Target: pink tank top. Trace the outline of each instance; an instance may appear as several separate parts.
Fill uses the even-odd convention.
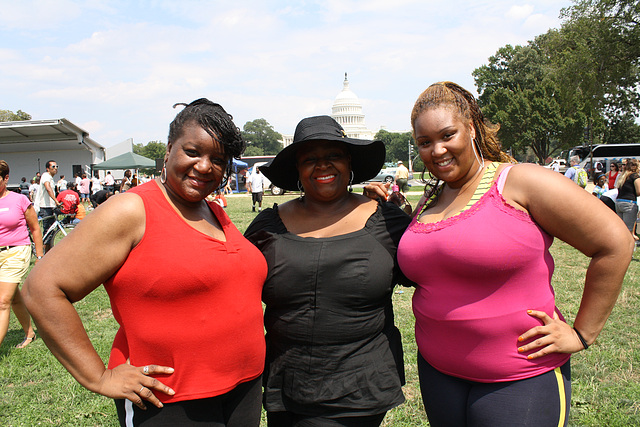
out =
[[[436,223],[422,224],[414,219],[401,239],[398,250],[399,265],[406,276],[418,285],[413,297],[413,310],[416,318],[415,333],[420,354],[436,369],[446,374],[479,382],[496,382],[517,380],[536,376],[562,365],[569,359],[569,355],[556,353],[532,360],[526,358],[528,353],[518,354],[518,336],[541,322],[525,313],[527,309],[541,310],[552,316],[555,309],[555,298],[551,285],[554,263],[549,251],[553,238],[534,222],[530,215],[509,205],[501,196],[502,186],[496,183],[469,209],[455,216]],[[504,184],[509,167],[501,173],[500,180]]]

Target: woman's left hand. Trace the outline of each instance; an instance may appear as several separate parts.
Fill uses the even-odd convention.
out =
[[[558,314],[554,312],[553,318],[543,311],[529,310],[526,313],[543,321],[543,325],[534,327],[521,335],[518,339],[519,342],[523,342],[533,338],[538,337],[533,341],[518,348],[518,353],[523,353],[534,350],[541,349],[528,355],[526,359],[533,359],[541,357],[551,353],[574,353],[584,349],[583,345],[572,327],[559,318]]]

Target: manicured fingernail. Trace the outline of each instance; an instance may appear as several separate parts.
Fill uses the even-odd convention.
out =
[[[170,368],[172,367],[168,368],[169,373],[173,373],[174,372],[174,368]]]
[[[519,338],[518,336],[518,341],[521,342],[525,339],[521,336]]]
[[[519,347],[518,350],[518,352],[522,352],[525,350],[521,347]]]
[[[531,314],[532,312],[532,310],[527,310],[527,314]]]
[[[529,360],[533,359],[533,356],[532,355],[528,355],[527,358]]]

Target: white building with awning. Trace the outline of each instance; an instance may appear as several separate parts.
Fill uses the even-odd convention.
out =
[[[16,187],[20,182],[22,177],[26,177],[28,182],[38,171],[44,174],[46,162],[50,160],[55,160],[59,166],[58,173],[53,179],[57,180],[63,174],[69,182],[75,173],[89,173],[93,164],[99,163],[105,160],[105,148],[89,137],[89,133],[65,118],[59,119],[0,122],[0,158],[8,163],[10,168],[9,187]]]

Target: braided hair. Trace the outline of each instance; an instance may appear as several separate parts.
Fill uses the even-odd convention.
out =
[[[182,136],[185,126],[195,123],[204,129],[212,138],[220,143],[223,149],[223,153],[227,159],[227,163],[223,179],[218,188],[223,188],[226,184],[232,172],[233,164],[233,159],[239,159],[244,150],[246,145],[239,128],[234,124],[232,116],[226,112],[222,106],[205,98],[200,98],[188,104],[184,103],[177,103],[173,105],[173,109],[180,105],[186,107],[178,113],[170,125],[168,137],[168,144],[172,143]]]
[[[485,118],[474,96],[456,83],[446,81],[432,84],[418,97],[411,114],[411,123],[415,140],[415,123],[420,114],[430,109],[443,107],[450,108],[458,113],[463,118],[472,122],[476,135],[473,141],[475,147],[483,158],[493,161],[515,163],[514,159],[502,150],[497,135],[500,126],[492,124]],[[423,210],[434,205],[443,183],[429,173],[425,180],[426,166],[422,173],[422,179],[425,184],[424,194],[427,201]]]

